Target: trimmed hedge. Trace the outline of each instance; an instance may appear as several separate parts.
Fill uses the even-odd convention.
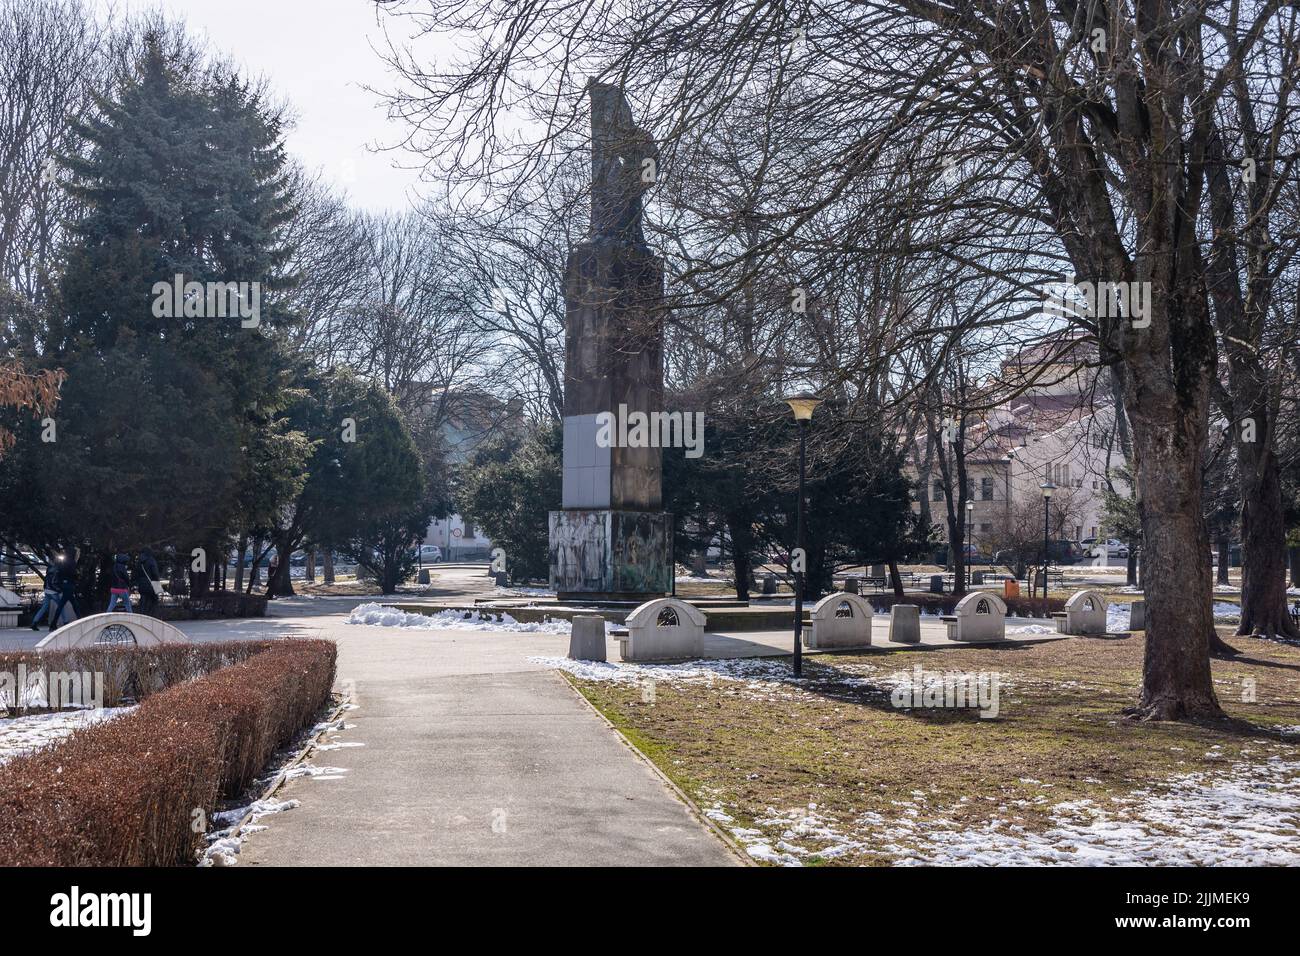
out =
[[[264,641],[174,643],[139,647],[103,645],[48,651],[25,650],[0,652],[0,671],[17,676],[21,665],[25,665],[28,675],[28,688],[35,687],[37,673],[73,672],[103,674],[103,707],[119,706],[126,698],[139,701],[176,684],[203,676],[230,665],[241,662],[282,642]]]
[[[335,672],[336,647],[331,641],[277,641],[241,662],[152,695],[130,714],[79,730],[53,746],[9,761],[0,773],[0,861],[7,865],[98,866],[158,866],[194,864],[204,836],[192,826],[197,808],[209,819],[219,798],[240,796],[280,748],[313,723],[329,700]]]

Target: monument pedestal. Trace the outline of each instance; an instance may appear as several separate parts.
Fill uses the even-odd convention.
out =
[[[560,601],[633,601],[638,603],[671,591],[673,582],[672,541],[673,526],[672,515],[661,512],[641,512],[604,509],[567,509],[549,512],[550,579]]]
[[[663,409],[664,264],[644,242],[641,195],[653,184],[658,152],[650,135],[636,127],[621,88],[593,81],[588,84],[592,122],[592,202],[590,235],[570,250],[565,281],[566,360],[563,417],[562,510],[549,512],[549,580],[560,600],[642,602],[671,592],[673,583],[673,519],[662,511],[662,436],[609,429],[612,416],[657,416]]]

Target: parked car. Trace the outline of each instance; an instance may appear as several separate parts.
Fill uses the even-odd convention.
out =
[[[442,552],[439,546],[425,544],[414,550],[412,556],[415,561],[420,564],[427,564],[438,563],[442,561]]]
[[[1090,557],[1096,558],[1103,556],[1103,546],[1105,550],[1104,555],[1109,558],[1118,558],[1127,559],[1129,555],[1129,550],[1127,545],[1116,539],[1104,539],[1088,538],[1081,542],[1084,552]]]

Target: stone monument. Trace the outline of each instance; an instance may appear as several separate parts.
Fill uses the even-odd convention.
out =
[[[657,420],[663,400],[663,265],[645,242],[642,226],[642,195],[656,181],[658,154],[653,138],[636,127],[621,88],[592,80],[587,86],[592,118],[591,234],[570,252],[566,275],[566,358],[563,433],[562,510],[549,512],[549,579],[560,600],[641,602],[672,590],[672,517],[662,511],[662,448],[634,423]]]

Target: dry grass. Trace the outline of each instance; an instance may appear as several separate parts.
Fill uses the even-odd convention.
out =
[[[1300,725],[1300,648],[1239,637],[1242,659],[1214,662],[1213,673],[1220,700],[1232,720],[1210,724],[1136,724],[1122,718],[1121,711],[1136,701],[1142,666],[1142,638],[1080,639],[1016,647],[806,657],[806,688],[779,682],[656,682],[653,702],[645,701],[640,686],[576,680],[579,689],[703,807],[720,807],[741,826],[759,828],[772,811],[816,805],[818,817],[842,822],[907,815],[920,826],[943,819],[959,828],[983,827],[997,818],[1036,834],[1053,826],[1052,807],[1064,801],[1085,799],[1110,804],[1172,777],[1279,757],[1300,759],[1300,737],[1283,735],[1275,728]],[[971,710],[897,710],[889,699],[890,676],[910,672],[918,662],[928,671],[999,672],[1002,684],[999,717],[982,720]],[[892,863],[899,855],[896,846],[890,853],[861,847],[834,862]]]

